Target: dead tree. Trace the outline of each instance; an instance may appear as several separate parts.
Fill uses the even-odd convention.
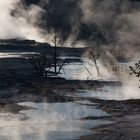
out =
[[[33,67],[37,75],[37,76],[42,77],[43,77],[47,76],[46,71],[46,65],[47,59],[45,54],[36,54],[34,55],[30,57],[29,56],[29,60]]]
[[[58,36],[56,31],[54,31],[54,33],[52,41],[54,45],[54,58],[53,56],[54,60],[54,75],[57,76],[63,68],[64,64],[65,66],[66,61],[64,59],[64,61],[60,63],[59,61],[58,63],[58,55],[57,48],[58,40]]]
[[[134,75],[138,78],[140,79],[140,62],[139,60],[136,64],[135,62],[135,66],[131,66],[129,67],[130,69],[130,75]],[[140,80],[139,79],[139,81],[140,81]]]
[[[57,44],[58,38],[57,40],[57,35],[56,31],[54,31],[54,35],[52,40],[54,44],[54,72],[56,76],[57,74]]]
[[[99,54],[97,55],[91,50],[89,50],[89,58],[94,62],[97,73],[98,77],[100,74],[99,68],[97,64],[97,60],[99,56]]]

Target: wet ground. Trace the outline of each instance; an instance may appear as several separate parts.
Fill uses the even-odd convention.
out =
[[[24,86],[27,91],[23,90],[24,94],[17,90],[13,91],[14,94],[10,93],[9,98],[6,94],[6,89],[5,92],[5,97],[0,99],[3,103],[1,106],[1,111],[0,116],[1,120],[0,125],[1,129],[0,130],[0,139],[7,139],[28,140],[39,140],[37,139],[46,140],[63,140],[67,139],[70,140],[74,139],[78,139],[82,136],[91,134],[95,133],[91,129],[100,125],[103,125],[113,123],[112,121],[108,120],[103,120],[102,117],[106,117],[110,116],[108,113],[98,108],[95,103],[85,99],[81,99],[76,97],[73,90],[73,96],[70,95],[71,89],[66,91],[66,87],[62,84],[62,80],[59,84],[58,80],[57,83],[58,87],[51,91],[44,85],[39,92],[35,88],[27,90]],[[85,119],[89,117],[101,118],[101,119]],[[65,88],[65,92],[60,87]],[[69,85],[72,83],[67,83],[67,87]],[[40,93],[36,94],[34,93],[35,91]],[[52,84],[48,87],[52,88]],[[8,104],[7,101],[11,101]],[[49,91],[50,93],[46,93]]]
[[[96,73],[93,62],[87,59],[81,59],[81,61],[70,63],[64,66],[64,71],[61,72],[60,76],[66,79],[58,78],[42,79],[27,77],[19,77],[15,71],[5,72],[1,75],[0,84],[0,140],[73,140],[77,139],[88,140],[126,140],[128,139],[139,140],[140,120],[139,114],[140,112],[139,89],[133,85],[125,86],[120,82],[118,82],[116,78],[108,73],[99,61],[99,65],[101,73],[100,77],[95,75]],[[16,66],[23,65],[25,63],[20,64],[16,58]],[[70,58],[73,60],[78,58]],[[103,68],[105,73],[102,73]]]
[[[0,132],[1,134],[0,138],[11,139],[29,140],[27,139],[35,140],[39,140],[37,139],[44,140],[62,140],[69,139],[67,140],[76,139],[83,135],[91,134],[93,133],[90,129],[97,126],[101,124],[107,124],[111,123],[111,121],[89,120],[81,120],[81,117],[82,118],[93,115],[94,113],[94,116],[108,116],[108,114],[103,111],[100,110],[93,106],[91,107],[88,106],[77,102],[57,103],[41,103],[26,102],[22,103],[19,103],[20,106],[27,106],[32,107],[32,109],[26,110],[21,110],[18,114],[14,115],[15,114],[6,113],[0,114],[1,120],[1,128]]]

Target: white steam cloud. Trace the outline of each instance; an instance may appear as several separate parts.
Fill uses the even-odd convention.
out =
[[[46,39],[42,33],[41,35],[41,30],[36,26],[35,25],[36,22],[38,22],[39,17],[43,11],[41,8],[35,5],[31,5],[31,6],[25,9],[22,5],[20,0],[12,0],[4,1],[6,0],[1,0],[0,3],[0,38],[3,39],[20,38],[28,39],[32,39],[40,42],[44,42],[46,40],[47,36],[46,35]],[[16,9],[18,12],[13,17],[11,13],[11,12]]]
[[[139,41],[140,33],[140,9],[131,7],[133,6],[128,0],[120,1],[122,0],[115,1],[117,0],[104,0],[100,1],[96,0],[79,0],[77,8],[80,8],[80,10],[70,16],[71,20],[77,20],[76,22],[72,22],[72,30],[67,39],[65,40],[64,45],[65,46],[85,47],[89,44],[88,39],[83,41],[79,40],[77,42],[77,37],[79,34],[81,25],[84,24],[91,27],[91,29],[94,24],[98,28],[99,32],[105,37],[108,42],[110,42],[109,46],[118,46],[125,49],[138,48],[139,50],[140,40]],[[20,38],[31,39],[35,40],[39,42],[49,42],[50,44],[52,36],[47,33],[47,25],[45,29],[44,29],[37,26],[37,22],[38,23],[46,21],[46,19],[42,19],[42,13],[45,13],[47,10],[33,4],[25,8],[23,5],[21,0],[1,0],[0,3],[0,39]],[[93,43],[97,37],[93,35],[93,38],[91,32],[91,38]],[[50,1],[45,0],[41,0],[43,4]],[[16,9],[17,13],[11,14],[11,12]],[[82,12],[79,15],[78,12]],[[92,42],[92,47],[94,45]]]
[[[93,24],[97,26],[102,34],[106,37],[106,39],[110,40],[111,37],[113,39],[110,41],[110,45],[114,46],[113,47],[117,46],[115,47],[123,48],[123,50],[128,51],[128,55],[129,55],[129,52],[133,53],[136,55],[138,51],[140,44],[140,39],[139,41],[140,33],[140,10],[139,8],[135,8],[131,5],[134,5],[127,0],[121,1],[109,0],[103,0],[99,2],[97,1],[99,0],[81,0],[81,4],[80,6],[83,14],[82,21],[84,23],[88,25],[93,25]]]

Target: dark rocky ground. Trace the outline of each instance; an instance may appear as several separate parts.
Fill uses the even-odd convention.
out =
[[[100,118],[100,119],[104,119],[108,119],[114,122],[114,123],[110,125],[100,126],[92,130],[96,132],[94,135],[92,135],[81,137],[81,140],[139,140],[140,138],[140,100],[136,100],[118,101],[107,101],[99,100],[95,100],[93,101],[98,103],[98,107],[104,110],[110,114],[112,115],[110,117],[106,117]],[[88,119],[93,119],[93,118],[85,118]],[[99,119],[98,118],[96,118],[94,119]]]

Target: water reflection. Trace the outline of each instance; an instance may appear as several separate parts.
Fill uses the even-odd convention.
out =
[[[19,103],[20,106],[28,106],[33,108],[34,109],[20,111],[20,114],[16,115],[10,114],[10,113],[5,116],[5,115],[1,114],[0,115],[1,120],[0,127],[1,127],[0,132],[0,139],[13,140],[67,140],[77,139],[81,136],[94,133],[89,129],[99,125],[111,123],[110,121],[100,120],[82,120],[80,119],[85,117],[92,116],[108,116],[108,114],[100,109],[96,109],[96,107],[90,105],[93,104],[89,102],[90,106],[87,105],[88,102],[84,102],[80,101],[78,102],[56,103],[33,103],[31,102]],[[26,118],[28,119],[23,119]]]
[[[65,78],[66,79],[87,80],[94,80],[96,79],[111,81],[109,80],[113,81],[111,80],[116,80],[116,76],[112,75],[107,71],[106,67],[102,64],[100,60],[97,60],[98,68],[99,66],[100,76],[97,75],[97,72],[95,67],[93,61],[87,58],[80,58],[81,60],[81,62],[76,62],[70,63],[66,65],[65,64],[63,68],[64,70],[63,72],[62,70],[60,76]],[[63,57],[65,58],[60,58],[63,59],[79,59],[79,57]]]

